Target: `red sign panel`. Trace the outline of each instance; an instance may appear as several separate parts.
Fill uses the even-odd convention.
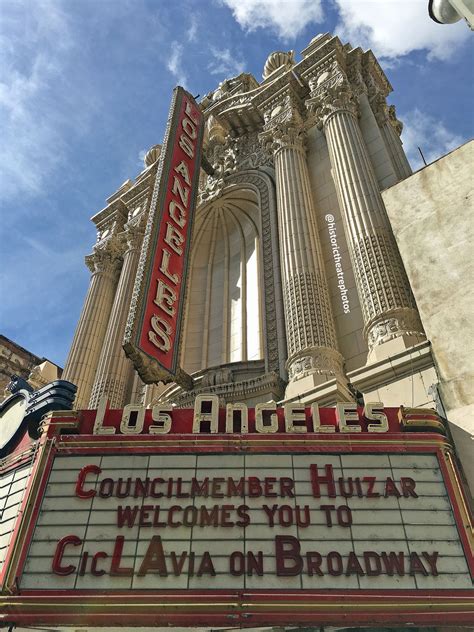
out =
[[[192,379],[179,368],[179,346],[193,216],[199,176],[203,130],[203,116],[193,97],[182,88],[177,86],[174,93],[163,152],[157,175],[137,276],[124,343],[124,348],[144,382],[149,383],[160,381],[166,382],[175,381],[185,387],[190,387]]]

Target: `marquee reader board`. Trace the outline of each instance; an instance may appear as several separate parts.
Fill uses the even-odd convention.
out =
[[[276,432],[259,432],[256,411],[249,409],[247,432],[226,432],[226,410],[217,413],[217,432],[212,432],[211,409],[205,406],[199,410],[145,411],[142,429],[139,409],[131,422],[130,411],[83,411],[63,417],[56,413],[49,417],[40,443],[4,573],[4,604],[8,621],[24,624],[150,625],[270,625],[332,623],[473,623],[472,525],[449,443],[437,432],[408,431],[398,422],[398,409],[382,409],[388,430],[369,433],[365,412],[358,411],[360,431],[345,432],[335,409],[306,409],[299,420],[300,431],[286,432],[289,409],[266,410],[277,417]],[[334,424],[329,432],[315,432],[314,415],[322,426]],[[168,426],[169,432],[150,432],[152,428]],[[126,433],[135,426],[140,432]]]

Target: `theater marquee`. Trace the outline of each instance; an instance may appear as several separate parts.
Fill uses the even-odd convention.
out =
[[[473,578],[472,525],[450,449],[434,412],[390,409],[374,405],[355,410],[346,405],[331,409],[260,406],[257,410],[231,406],[226,410],[215,409],[213,397],[199,397],[194,410],[128,408],[123,411],[88,411],[67,416],[55,414],[48,421],[32,471],[30,489],[18,521],[4,576],[4,588],[13,595],[3,599],[11,620],[18,623],[121,625],[208,625],[250,627],[275,624],[388,623],[469,623],[473,616]]]

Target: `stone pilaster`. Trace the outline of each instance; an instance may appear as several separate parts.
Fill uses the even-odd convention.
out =
[[[338,350],[334,322],[316,222],[316,216],[312,197],[304,143],[304,130],[301,115],[287,102],[287,109],[282,113],[276,108],[274,117],[269,118],[260,137],[263,143],[273,151],[275,164],[280,253],[284,308],[288,350],[287,368],[290,382],[286,394],[286,398],[325,382],[336,379],[341,392],[346,391],[342,365],[343,360]]]
[[[388,106],[385,99],[382,95],[378,95],[370,101],[371,106],[382,134],[383,139],[393,165],[395,171],[399,180],[402,180],[411,175],[412,171],[402,145],[400,137],[403,128],[403,124],[397,119],[394,106]]]
[[[342,208],[345,230],[350,249],[365,326],[364,331],[369,347],[369,362],[391,354],[397,348],[392,344],[388,346],[384,344],[396,340],[405,348],[423,340],[424,334],[413,296],[391,228],[372,167],[357,120],[357,105],[347,79],[341,71],[336,71],[313,91],[307,104],[316,116],[326,135],[335,182]]]
[[[102,242],[94,248],[94,252],[86,257],[86,263],[92,273],[90,284],[63,374],[62,378],[75,384],[78,388],[75,401],[75,408],[84,410],[88,406],[95,374],[113,302],[121,264],[120,251],[117,237],[113,236]]]
[[[128,403],[126,399],[132,386],[134,372],[132,363],[125,355],[122,346],[126,322],[133,290],[143,234],[142,222],[138,223],[135,221],[126,225],[126,230],[122,234],[127,244],[123,259],[123,264],[102,347],[90,401],[90,408],[96,408],[102,395],[107,395],[111,408],[121,408]]]

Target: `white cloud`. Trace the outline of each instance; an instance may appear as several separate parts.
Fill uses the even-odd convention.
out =
[[[143,168],[144,164],[144,160],[148,150],[143,149],[139,151],[137,159],[137,164]]]
[[[244,30],[253,31],[259,28],[271,28],[282,38],[286,40],[297,37],[308,24],[321,22],[323,17],[321,4],[323,0],[220,0],[230,8],[236,20]]]
[[[2,144],[0,150],[1,197],[4,201],[26,195],[30,196],[42,192],[48,179],[64,160],[68,151],[68,137],[86,130],[89,115],[94,107],[92,98],[87,98],[83,86],[78,85],[71,71],[71,61],[78,49],[77,41],[71,29],[71,24],[60,3],[44,0],[32,3],[3,3],[0,30],[0,47],[2,51],[2,61],[0,71],[0,118],[2,122]],[[84,105],[80,108],[75,107],[79,101]]]
[[[2,175],[2,198],[9,198],[17,193],[35,194],[41,189],[44,180],[57,163],[63,150],[63,144],[53,115],[49,114],[47,106],[51,95],[50,85],[59,80],[61,73],[60,56],[54,54],[54,46],[65,56],[72,45],[67,22],[59,7],[48,3],[31,4],[29,20],[24,19],[20,5],[11,5],[3,12],[0,42],[3,51],[2,68],[0,79],[0,115],[2,119],[3,135],[0,157],[0,171]],[[38,116],[39,111],[45,112],[45,116]]]
[[[415,170],[424,166],[418,148],[420,147],[428,164],[444,155],[462,144],[466,139],[452,132],[446,127],[442,121],[437,120],[433,117],[425,114],[418,109],[407,113],[400,117],[404,124],[402,136],[403,145],[411,165]]]
[[[190,21],[190,25],[186,33],[186,35],[188,42],[196,42],[197,40],[198,21],[196,16],[195,14],[191,14]]]
[[[213,61],[208,64],[208,69],[211,74],[216,75],[221,75],[227,77],[238,75],[245,71],[245,62],[236,58],[234,53],[233,53],[228,49],[218,49],[212,46],[211,50],[213,57]]]
[[[182,63],[183,49],[182,45],[175,41],[171,42],[171,53],[168,59],[166,64],[168,69],[171,73],[176,79],[179,85],[186,87],[188,80],[183,68]]]
[[[376,56],[384,58],[396,58],[417,50],[426,50],[430,59],[448,59],[460,44],[470,36],[469,30],[464,22],[451,25],[439,25],[429,18],[426,0],[334,0],[339,7],[340,19],[335,32],[344,40],[358,46],[372,48]]]

